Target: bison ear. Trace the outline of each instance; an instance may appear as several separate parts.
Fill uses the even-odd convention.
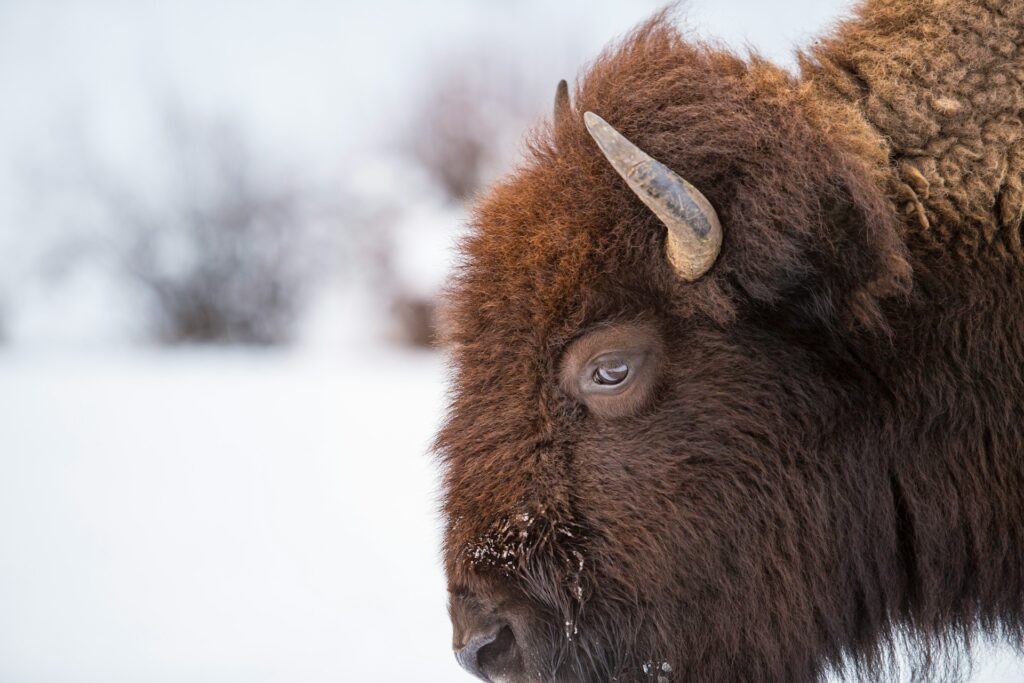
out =
[[[906,295],[910,288],[912,273],[899,219],[892,204],[871,181],[867,174],[847,169],[831,177],[820,203],[820,234],[812,233],[804,255],[808,266],[805,277],[799,278],[789,301],[806,317],[841,331],[857,328],[885,334],[890,330],[883,309],[883,300]]]
[[[747,197],[731,213],[734,220],[744,224],[728,230],[724,258],[728,260],[731,281],[758,310],[770,313],[772,320],[787,319],[799,326],[822,327],[844,333],[855,328],[885,334],[888,330],[883,301],[906,294],[910,288],[911,270],[898,216],[874,178],[861,164],[832,159],[822,175],[812,180],[805,176],[798,185],[761,188],[756,197]]]

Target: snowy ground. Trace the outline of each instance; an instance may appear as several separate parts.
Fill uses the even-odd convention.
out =
[[[430,355],[351,355],[324,362],[272,354],[200,353],[52,359],[0,356],[0,409],[3,437],[0,470],[0,681],[153,681],[444,681],[461,679],[451,654],[444,585],[438,560],[434,470],[427,452],[443,401],[441,358]]]
[[[419,682],[466,681],[451,657],[435,510],[436,473],[427,452],[443,406],[443,361],[431,354],[363,352],[322,356],[204,351],[63,356],[10,352],[0,355],[0,412],[3,436],[0,465],[0,681],[19,683],[138,682]],[[976,680],[990,683],[1024,681],[1024,665],[1005,656],[991,659]]]

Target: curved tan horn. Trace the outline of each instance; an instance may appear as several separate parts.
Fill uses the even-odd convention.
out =
[[[632,190],[667,227],[666,254],[670,262],[681,277],[688,281],[696,280],[709,270],[718,256],[722,241],[722,229],[715,210],[701,192],[673,171],[638,148],[600,117],[589,111],[584,114],[586,127],[612,166]]]

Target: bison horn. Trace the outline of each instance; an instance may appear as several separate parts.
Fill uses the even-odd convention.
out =
[[[554,103],[554,117],[556,120],[561,116],[569,111],[570,105],[567,80],[561,79],[557,85]]]
[[[688,281],[696,280],[709,270],[718,256],[722,240],[722,228],[714,208],[701,192],[670,169],[638,148],[600,117],[589,111],[584,116],[586,127],[614,169],[638,196],[668,228],[666,252],[669,261],[682,278]]]

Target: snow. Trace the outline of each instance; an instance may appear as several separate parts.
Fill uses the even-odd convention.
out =
[[[0,355],[0,409],[4,433],[0,473],[0,680],[19,682],[230,682],[353,681],[434,683],[465,680],[451,654],[436,505],[437,471],[427,451],[443,411],[445,366],[440,354],[351,349],[343,353],[196,351],[66,355],[9,351]],[[992,683],[1024,680],[1024,662],[1003,653],[987,658],[975,681]]]
[[[445,588],[438,559],[435,471],[427,450],[443,403],[442,362],[436,355],[353,353],[334,358],[210,351],[109,357],[0,356],[0,411],[5,426],[0,478],[0,681],[350,681],[449,680],[458,675],[451,653]]]

